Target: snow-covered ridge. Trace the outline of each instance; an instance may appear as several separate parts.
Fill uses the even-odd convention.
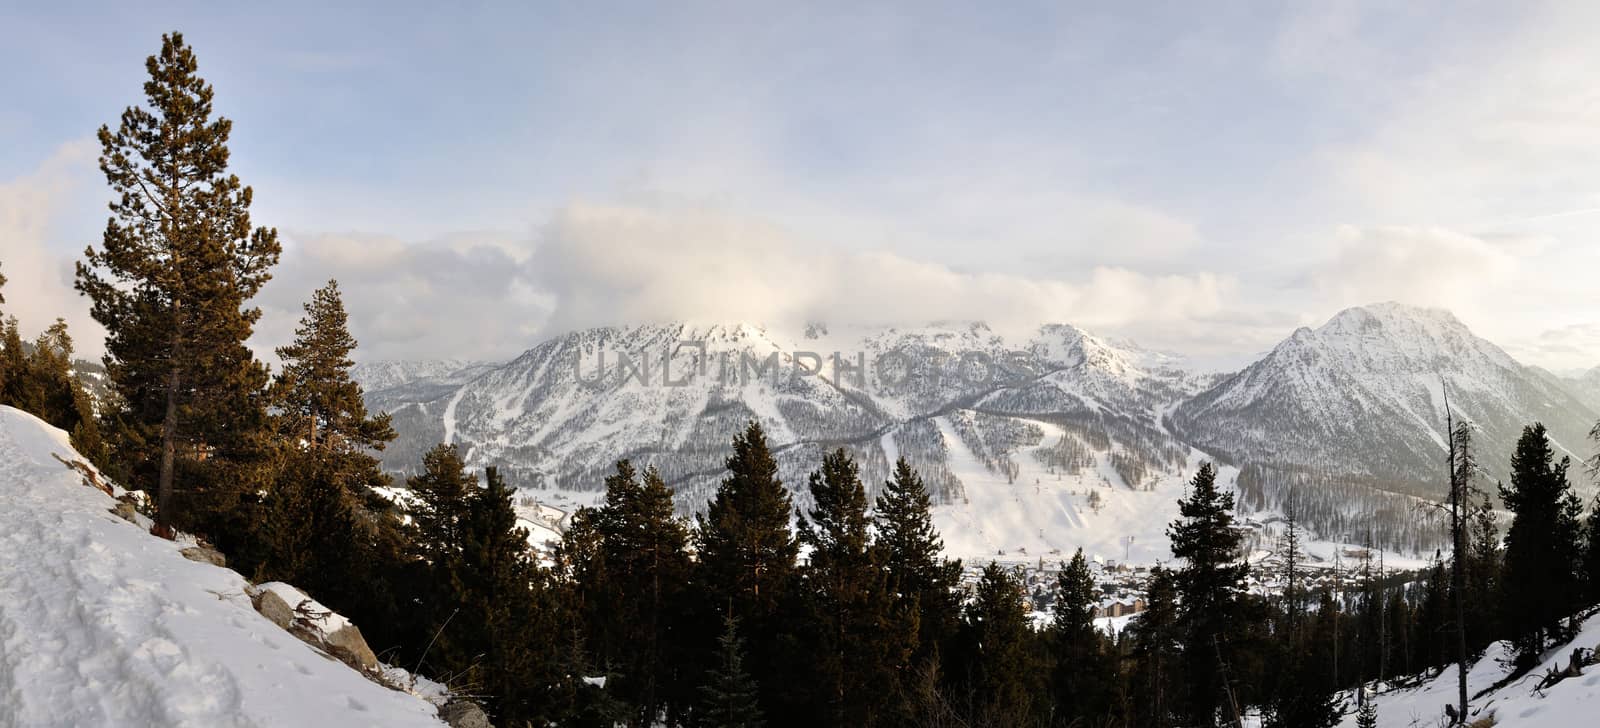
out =
[[[1571,455],[1588,454],[1587,432],[1600,415],[1600,400],[1575,395],[1576,385],[1519,363],[1445,311],[1386,303],[1343,310],[1320,327],[1296,330],[1254,364],[1235,374],[1200,373],[1185,360],[1060,323],[1043,325],[1023,337],[1006,337],[980,322],[958,321],[912,326],[831,326],[815,322],[796,332],[743,323],[700,322],[586,329],[545,340],[512,361],[484,371],[458,385],[400,384],[369,395],[369,406],[392,412],[402,439],[384,453],[386,467],[399,473],[414,469],[424,450],[445,439],[460,444],[472,466],[498,465],[529,496],[554,498],[565,510],[591,499],[617,458],[661,468],[686,512],[704,505],[720,475],[729,437],[751,419],[760,421],[777,451],[781,472],[804,507],[803,481],[825,450],[845,446],[859,460],[867,487],[875,489],[901,455],[922,473],[952,523],[1031,524],[1031,549],[1070,543],[1105,544],[1140,530],[1118,504],[1081,518],[1042,485],[1057,480],[1080,500],[1090,486],[1138,493],[1179,483],[1199,457],[1220,459],[1239,468],[1247,510],[1274,510],[1289,479],[1314,486],[1322,503],[1311,527],[1356,542],[1347,525],[1379,508],[1396,519],[1414,521],[1413,502],[1387,494],[1432,497],[1443,440],[1445,391],[1456,414],[1478,425],[1481,462],[1501,468],[1522,425],[1540,420]],[[967,557],[1021,547],[986,527],[984,535],[949,539]],[[1394,545],[1431,550],[1414,528],[1390,523]],[[1037,493],[977,493],[976,489],[1015,488],[1021,475],[1040,480]],[[821,372],[791,377],[809,352]],[[1051,509],[1052,517],[1001,513],[1005,510]],[[1058,537],[1039,533],[1052,527],[1085,529]],[[774,368],[754,377],[746,365],[765,366],[771,356]],[[1023,472],[1042,462],[1044,474]]]
[[[415,696],[383,687],[307,646],[256,612],[246,594],[247,581],[231,570],[184,559],[179,544],[160,539],[110,513],[115,499],[82,483],[82,476],[62,463],[82,460],[71,448],[66,434],[19,410],[0,406],[0,653],[0,726],[314,726],[441,726],[435,707]]]

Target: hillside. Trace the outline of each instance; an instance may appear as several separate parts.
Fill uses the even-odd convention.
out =
[[[435,707],[417,697],[378,685],[299,641],[257,612],[245,592],[248,583],[234,571],[188,560],[179,554],[180,544],[159,539],[108,512],[116,502],[57,459],[76,460],[65,433],[13,408],[0,407],[0,606],[0,726],[284,726],[440,726]]]
[[[1575,648],[1590,654],[1600,645],[1600,618],[1592,617],[1585,622],[1576,637],[1564,645],[1551,648],[1534,670],[1501,686],[1511,673],[1507,643],[1492,644],[1468,671],[1468,687],[1472,716],[1475,721],[1492,716],[1494,728],[1577,728],[1595,725],[1596,710],[1600,710],[1600,665],[1590,665],[1577,675],[1540,689],[1541,679],[1550,671],[1568,669]],[[1374,698],[1379,728],[1422,728],[1444,725],[1444,706],[1456,702],[1459,676],[1453,665],[1419,685],[1378,693]],[[1354,709],[1340,724],[1343,728],[1356,728]]]

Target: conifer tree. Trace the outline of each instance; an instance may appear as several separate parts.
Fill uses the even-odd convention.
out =
[[[1215,485],[1215,468],[1204,462],[1192,480],[1187,497],[1179,501],[1180,517],[1167,528],[1174,555],[1186,563],[1175,576],[1181,604],[1187,684],[1185,711],[1191,724],[1198,726],[1215,726],[1219,711],[1225,708],[1231,716],[1237,706],[1231,703],[1231,688],[1225,679],[1231,648],[1228,643],[1230,627],[1241,623],[1243,582],[1248,573],[1248,564],[1241,561],[1242,535],[1233,525],[1234,495],[1220,491]]]
[[[775,721],[799,720],[803,712],[792,705],[799,698],[789,688],[793,678],[791,656],[798,648],[793,621],[784,618],[793,605],[793,588],[797,573],[798,547],[790,528],[791,497],[778,476],[778,469],[760,425],[752,421],[733,441],[733,453],[726,460],[727,473],[704,513],[697,515],[696,542],[698,549],[697,581],[704,585],[704,603],[724,606],[748,628],[749,667],[761,689],[763,714]]]
[[[1358,711],[1356,724],[1358,728],[1377,728],[1377,714],[1374,701],[1369,698],[1363,701]]]
[[[1498,622],[1497,604],[1501,578],[1501,560],[1499,530],[1493,507],[1488,495],[1484,494],[1480,503],[1474,508],[1470,524],[1470,538],[1467,575],[1468,639],[1470,649],[1478,652],[1496,639]]]
[[[360,387],[349,374],[354,364],[350,357],[357,344],[348,329],[348,319],[336,281],[330,280],[326,286],[314,292],[312,299],[304,305],[305,312],[293,343],[276,351],[285,364],[273,383],[271,401],[278,410],[283,434],[304,442],[309,449],[344,455],[382,449],[396,437],[388,415],[368,416]]]
[[[396,525],[381,511],[368,507],[369,488],[390,483],[373,454],[396,437],[387,415],[368,417],[359,385],[350,377],[355,341],[348,331],[348,320],[335,282],[331,282],[308,301],[293,343],[276,351],[285,364],[268,392],[275,409],[275,427],[284,440],[264,516],[273,526],[265,530],[265,571],[315,591],[345,590],[348,594],[319,593],[331,602],[361,602],[379,568],[360,575],[350,557],[371,551]]]
[[[798,542],[810,549],[809,560],[801,570],[806,619],[812,629],[808,647],[810,682],[818,691],[819,724],[873,726],[885,721],[897,703],[898,675],[908,668],[914,646],[916,622],[905,613],[896,611],[894,596],[889,592],[879,553],[870,542],[866,492],[859,478],[858,467],[842,448],[825,455],[820,469],[810,475],[809,488],[815,507],[798,520]]]
[[[733,441],[733,453],[726,461],[727,474],[705,512],[696,517],[700,562],[711,583],[730,591],[725,596],[732,597],[743,619],[757,619],[774,613],[782,602],[794,576],[797,545],[790,530],[791,499],[778,476],[776,460],[772,456],[760,425],[752,421]]]
[[[963,626],[964,681],[968,724],[975,726],[993,727],[1033,725],[1043,712],[1037,704],[1041,691],[1037,683],[1038,666],[1032,649],[1034,636],[1023,603],[1024,592],[1020,581],[1003,567],[991,562],[980,575],[972,601],[966,607]]]
[[[1593,500],[1584,527],[1586,539],[1583,560],[1583,581],[1586,586],[1587,602],[1592,605],[1600,602],[1600,494]]]
[[[694,698],[685,683],[684,666],[689,657],[685,624],[692,563],[688,555],[689,529],[674,513],[673,494],[653,467],[644,472],[642,482],[630,461],[618,461],[615,474],[606,478],[605,504],[592,512],[596,539],[594,559],[584,575],[605,577],[583,586],[588,596],[583,605],[592,652],[607,673],[615,675],[606,688],[634,709],[630,725],[655,726],[663,712],[672,717],[684,713]]]
[[[932,521],[930,499],[921,476],[901,457],[893,474],[878,497],[873,515],[873,523],[892,588],[899,598],[900,608],[918,614],[919,622],[916,659],[926,664],[954,634],[961,619],[957,590],[961,572],[961,561],[944,559],[943,542]]]
[[[762,728],[764,723],[757,697],[757,685],[744,667],[743,643],[738,634],[736,619],[730,614],[724,618],[724,628],[718,640],[718,648],[714,667],[707,675],[707,682],[700,688],[701,696],[698,723],[706,728]]]
[[[105,365],[122,407],[109,440],[117,461],[128,466],[120,479],[132,487],[155,491],[158,529],[187,524],[226,541],[233,505],[256,484],[267,420],[262,394],[268,373],[244,344],[261,312],[247,304],[267,280],[280,252],[275,229],[252,227],[249,212],[253,192],[228,172],[230,120],[213,117],[213,88],[197,75],[196,57],[179,32],[163,35],[161,52],[147,60],[144,93],[151,108],[128,107],[117,129],[100,128],[101,168],[115,195],[100,250],[90,248],[77,267],[76,288],[92,300],[92,316],[107,329]]]
[[[1079,725],[1103,718],[1111,713],[1113,707],[1115,666],[1107,650],[1106,641],[1094,625],[1097,591],[1082,551],[1078,549],[1069,563],[1062,565],[1057,577],[1052,621],[1045,637],[1051,658],[1051,689],[1053,708],[1051,719],[1052,725]]]
[[[23,345],[17,320],[11,317],[0,325],[0,403],[22,409],[69,433],[74,448],[97,466],[105,465],[106,451],[92,400],[72,370],[73,343],[64,320],[59,318],[34,341],[30,350]]]
[[[1544,427],[1537,423],[1524,429],[1511,460],[1511,485],[1500,489],[1501,499],[1514,516],[1506,536],[1503,618],[1515,644],[1519,658],[1525,666],[1536,660],[1547,638],[1560,634],[1562,620],[1575,604],[1578,562],[1581,552],[1578,520],[1581,507],[1567,482],[1568,458],[1556,462]]]
[[[1146,609],[1129,628],[1132,660],[1132,686],[1130,691],[1135,697],[1131,710],[1134,726],[1172,726],[1175,722],[1178,663],[1181,659],[1182,637],[1179,621],[1177,587],[1173,572],[1163,567],[1158,566],[1152,570],[1147,592]]]
[[[468,499],[472,489],[476,487],[476,478],[467,472],[458,448],[452,444],[440,444],[424,455],[422,472],[408,479],[407,486],[415,501],[409,509],[415,529],[415,542],[419,557],[437,566],[445,564],[458,553],[462,541],[461,532],[468,513]]]
[[[27,382],[28,362],[27,355],[23,344],[18,321],[15,317],[0,318],[0,402],[21,409],[27,409],[23,404],[28,396],[24,393],[31,385]]]
[[[459,587],[459,612],[451,625],[456,662],[446,664],[454,674],[464,675],[467,684],[480,685],[489,696],[491,710],[501,725],[522,725],[540,716],[544,707],[539,688],[557,680],[550,658],[555,646],[537,619],[535,586],[543,577],[530,557],[527,531],[517,525],[512,491],[494,467],[485,468],[485,485],[470,489],[460,531],[461,547],[450,582]]]

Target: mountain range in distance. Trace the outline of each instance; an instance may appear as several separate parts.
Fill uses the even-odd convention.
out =
[[[1438,545],[1439,528],[1416,503],[1443,493],[1446,397],[1453,415],[1473,422],[1485,491],[1504,478],[1513,444],[1524,424],[1544,422],[1558,451],[1580,461],[1593,451],[1589,431],[1600,418],[1600,367],[1580,377],[1561,377],[1519,362],[1442,310],[1384,303],[1343,310],[1319,328],[1302,328],[1235,374],[1199,371],[1181,359],[1062,324],[1045,324],[1025,339],[1007,339],[980,323],[940,323],[917,327],[835,328],[816,323],[789,337],[756,325],[663,324],[585,329],[545,340],[509,362],[431,361],[365,363],[355,369],[371,408],[391,412],[400,438],[382,454],[385,467],[400,475],[415,471],[423,452],[442,441],[458,444],[473,467],[495,465],[533,499],[567,508],[592,501],[618,458],[658,468],[687,514],[703,506],[715,490],[732,435],[750,420],[761,422],[798,506],[809,506],[803,483],[824,452],[843,447],[853,454],[873,495],[901,456],[921,472],[936,500],[935,515],[950,551],[961,556],[1052,557],[1078,547],[1107,558],[1160,561],[1166,552],[1164,529],[1187,478],[1202,459],[1217,461],[1245,511],[1269,523],[1292,503],[1298,519],[1324,541],[1374,544],[1421,555]]]

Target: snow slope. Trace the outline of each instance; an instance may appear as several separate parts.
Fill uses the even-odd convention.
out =
[[[1600,617],[1589,619],[1575,639],[1563,647],[1549,650],[1540,666],[1521,678],[1497,689],[1480,695],[1509,675],[1507,643],[1496,643],[1468,670],[1468,687],[1472,716],[1477,719],[1493,714],[1496,728],[1577,728],[1596,725],[1600,720],[1600,666],[1585,667],[1584,674],[1566,679],[1541,691],[1534,690],[1548,669],[1567,667],[1573,649],[1579,647],[1591,650],[1600,645]],[[1374,699],[1380,728],[1417,728],[1443,725],[1444,705],[1456,701],[1458,674],[1453,666],[1419,687],[1380,693]],[[1341,725],[1354,728],[1356,719],[1352,711]]]
[[[194,726],[198,727],[439,726],[435,708],[418,697],[384,688],[307,646],[259,615],[243,592],[247,582],[235,572],[182,558],[179,544],[158,539],[107,512],[114,502],[52,456],[78,460],[64,433],[23,412],[0,405],[0,726]]]

